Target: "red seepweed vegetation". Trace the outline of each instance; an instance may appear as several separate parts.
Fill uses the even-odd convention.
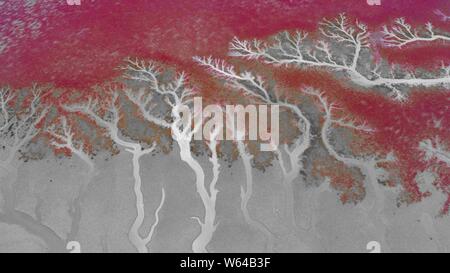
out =
[[[423,152],[419,150],[420,140],[438,138],[448,142],[450,138],[450,111],[449,107],[450,97],[444,90],[414,90],[406,103],[398,103],[387,97],[367,90],[359,90],[335,77],[330,73],[316,70],[301,71],[297,69],[285,68],[273,69],[273,75],[278,85],[289,90],[295,94],[300,94],[302,86],[311,86],[322,91],[329,101],[336,103],[346,115],[357,120],[366,122],[375,131],[368,134],[356,131],[352,133],[364,138],[364,149],[358,152],[384,155],[393,151],[396,157],[395,163],[385,164],[388,170],[389,168],[394,181],[400,181],[407,195],[407,202],[417,202],[430,193],[420,192],[416,179],[417,174],[428,169],[435,170],[437,177],[435,184],[437,188],[448,194],[449,176],[449,167],[442,163],[437,164],[423,159]],[[450,202],[450,198],[442,211],[447,212]],[[353,152],[358,153],[354,145]]]
[[[26,30],[21,32],[16,28],[8,29],[6,34],[12,39],[12,44],[0,58],[5,65],[0,69],[0,81],[17,86],[28,86],[33,82],[52,83],[63,89],[54,89],[41,98],[44,103],[55,107],[58,115],[68,115],[60,105],[96,98],[101,102],[108,98],[110,88],[101,83],[120,76],[120,71],[113,69],[122,63],[124,58],[131,55],[158,60],[190,73],[190,81],[202,95],[218,102],[223,102],[230,98],[227,92],[219,92],[224,87],[212,80],[206,72],[192,63],[191,56],[196,55],[213,55],[224,57],[227,53],[228,44],[233,36],[248,37],[265,37],[284,29],[315,29],[317,21],[324,16],[332,16],[341,11],[351,12],[351,16],[369,24],[374,29],[396,17],[404,16],[421,24],[433,14],[433,7],[440,6],[445,1],[423,1],[410,8],[404,5],[405,1],[384,4],[387,10],[374,10],[373,15],[367,16],[367,5],[359,6],[355,2],[317,1],[306,9],[299,7],[291,1],[275,1],[271,4],[263,3],[256,10],[252,5],[253,1],[231,1],[226,4],[213,3],[205,5],[204,1],[140,1],[112,4],[108,0],[91,5],[88,1],[74,11],[73,7],[57,5],[53,13],[45,13],[48,7],[40,3],[35,6],[36,18],[42,25],[38,36]],[[431,168],[437,175],[436,187],[449,195],[449,199],[442,210],[446,213],[450,207],[449,168],[444,163],[424,159],[423,152],[418,149],[420,140],[438,138],[448,142],[450,135],[449,94],[435,90],[414,90],[406,104],[400,104],[369,90],[360,90],[327,72],[312,69],[307,71],[283,68],[270,69],[277,86],[288,89],[296,95],[302,86],[312,86],[324,92],[328,99],[336,103],[351,117],[368,123],[375,131],[369,135],[364,135],[365,149],[370,147],[368,153],[384,154],[393,151],[398,160],[388,166],[394,177],[398,177],[408,195],[408,202],[417,202],[428,194],[420,191],[415,178],[418,173]],[[419,44],[407,49],[378,48],[380,55],[393,63],[399,63],[414,68],[418,66],[425,68],[434,66],[442,60],[450,59],[448,48],[439,42],[430,47],[423,47]],[[335,183],[347,187],[356,182],[345,175],[344,182],[335,177]],[[8,14],[9,19],[23,19],[28,14],[21,8],[16,14]],[[412,9],[418,9],[428,11],[419,14]],[[104,85],[97,90],[91,87],[97,84]],[[304,20],[300,15],[308,15],[309,21]],[[442,23],[437,22],[437,27],[446,26]],[[317,11],[312,14],[310,10],[318,7]],[[84,120],[89,123],[96,127],[88,118]],[[26,107],[26,99],[21,107]],[[85,137],[77,133],[77,137]],[[80,114],[78,118],[85,118]]]

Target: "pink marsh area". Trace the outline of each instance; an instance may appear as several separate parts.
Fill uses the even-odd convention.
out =
[[[184,65],[188,70],[193,55],[212,55],[219,57],[226,55],[230,40],[235,36],[242,38],[264,37],[285,29],[303,29],[311,31],[315,30],[318,22],[324,17],[333,17],[342,12],[360,20],[375,29],[397,17],[405,17],[412,23],[422,24],[434,18],[433,22],[437,26],[444,24],[434,13],[435,9],[450,8],[447,0],[410,0],[382,1],[382,6],[369,6],[365,0],[263,0],[259,1],[247,0],[188,0],[120,0],[81,0],[81,6],[69,6],[65,0],[45,1],[38,0],[37,1],[1,1],[0,6],[0,30],[2,41],[6,41],[6,47],[0,54],[0,82],[18,86],[26,86],[33,82],[44,83],[53,83],[60,87],[83,88],[108,80],[120,74],[115,68],[128,56],[150,58]],[[407,59],[401,54],[390,56],[391,59],[397,59],[417,65],[425,63],[430,60],[449,59],[450,53],[443,49],[419,49],[420,56],[408,52],[409,56],[415,56]]]
[[[423,25],[430,20],[436,28],[450,30],[449,21],[445,22],[435,14],[436,8],[450,13],[450,2],[446,0],[381,0],[381,6],[369,6],[365,0],[202,0],[81,0],[81,6],[69,6],[65,0],[41,1],[16,1],[0,1],[0,84],[18,88],[29,86],[34,83],[51,84],[58,88],[85,90],[120,76],[121,72],[118,68],[127,56],[151,59],[175,66],[201,78],[210,77],[193,63],[192,57],[197,55],[227,58],[228,44],[234,36],[247,39],[267,37],[283,30],[303,29],[309,31],[315,31],[320,20],[325,17],[334,17],[342,12],[367,24],[371,31],[379,31],[382,25],[391,24],[395,18],[404,17],[412,25]],[[449,169],[438,162],[424,162],[423,157],[417,147],[421,140],[438,136],[445,144],[450,145],[450,99],[447,92],[424,92],[416,89],[407,104],[398,104],[380,95],[357,92],[343,82],[336,83],[334,79],[322,79],[323,75],[308,74],[298,71],[284,79],[291,84],[300,86],[308,83],[321,88],[336,99],[357,119],[366,121],[377,130],[372,139],[383,152],[394,151],[398,159],[399,174],[411,200],[418,201],[423,196],[415,182],[415,174],[433,165],[440,175],[440,187],[445,192],[450,183]],[[377,50],[381,57],[408,67],[434,68],[444,62],[450,64],[450,52],[448,44],[438,43],[424,46],[419,45],[399,50],[381,48]],[[441,127],[435,128],[436,121],[440,121]],[[213,92],[205,88],[204,92]]]

